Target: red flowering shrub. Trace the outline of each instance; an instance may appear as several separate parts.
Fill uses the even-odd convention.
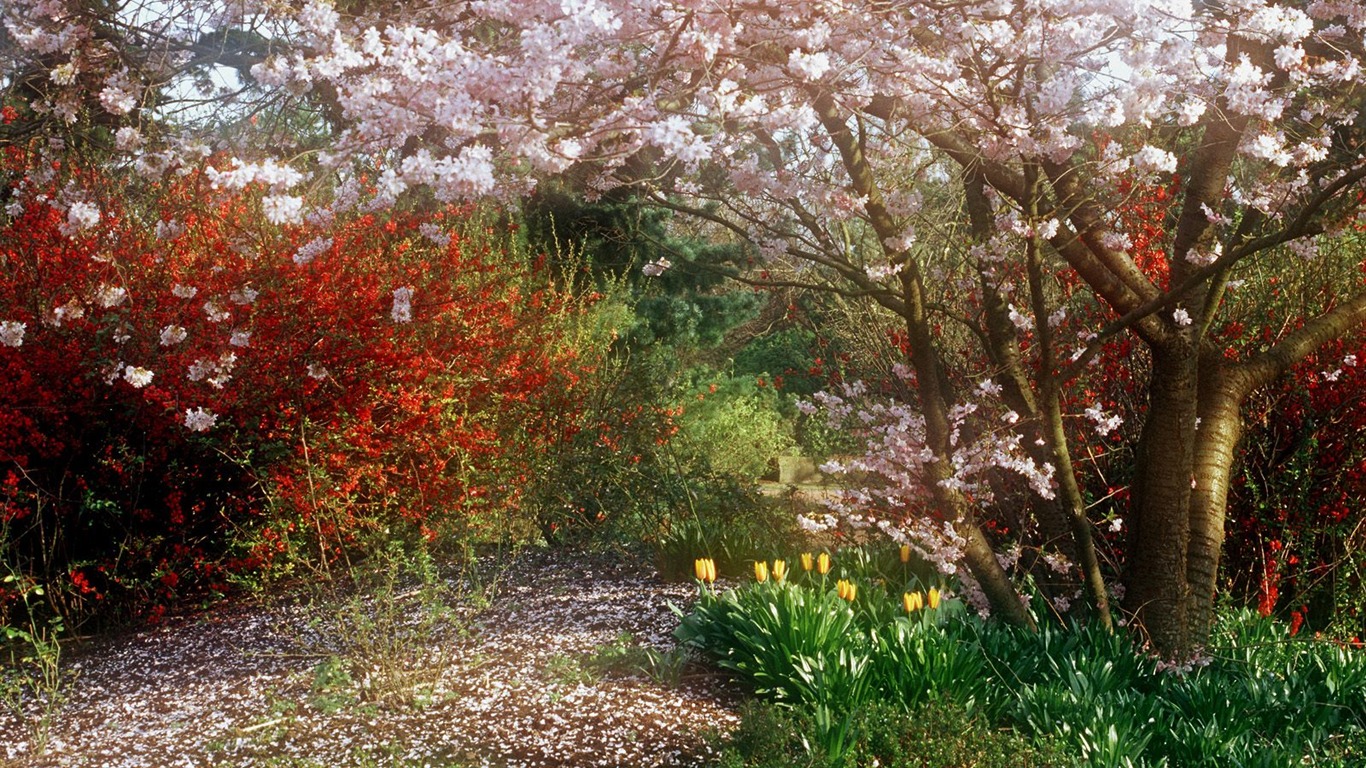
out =
[[[1306,620],[1311,628],[1345,638],[1366,634],[1366,480],[1366,346],[1332,344],[1260,397],[1252,417],[1243,469],[1230,493],[1234,511],[1230,519],[1226,568],[1231,586],[1265,615],[1287,616],[1297,630]]]
[[[1305,625],[1347,639],[1366,633],[1366,421],[1366,349],[1360,334],[1325,346],[1248,403],[1239,466],[1229,494],[1222,585],[1233,600],[1286,619],[1296,633]],[[1325,311],[1327,298],[1316,292],[1326,270],[1338,270],[1337,280],[1344,284],[1360,280],[1352,252],[1341,259],[1328,252],[1256,285],[1237,283],[1230,287],[1228,320],[1209,329],[1210,337],[1222,345],[1225,359],[1237,360],[1274,343],[1299,326],[1282,319],[1287,296],[1298,296],[1303,305],[1291,317],[1312,317]],[[1176,186],[1131,187],[1132,195],[1120,212],[1138,265],[1160,285],[1167,280],[1165,220]],[[1073,391],[1115,413],[1130,414],[1140,407],[1147,361],[1133,357],[1140,348],[1121,335],[1098,356],[1099,375]],[[1122,515],[1127,501],[1128,445],[1138,436],[1116,434],[1110,457],[1102,450],[1089,457],[1100,471],[1089,474],[1090,494],[1099,509]],[[1123,543],[1117,532],[1102,531],[1115,551],[1122,553]],[[1352,235],[1339,237],[1350,245]]]
[[[576,355],[560,333],[573,306],[505,245],[512,241],[468,211],[343,213],[333,220],[275,226],[261,219],[279,216],[265,190],[218,191],[206,173],[193,172],[129,195],[130,183],[84,177],[66,168],[35,174],[22,151],[8,154],[8,215],[0,219],[0,546],[8,566],[47,584],[53,610],[79,618],[107,597],[149,608],[205,590],[222,589],[231,575],[305,557],[323,564],[395,525],[434,537],[505,535],[506,511],[515,510],[532,458],[553,436],[542,418],[574,395]]]

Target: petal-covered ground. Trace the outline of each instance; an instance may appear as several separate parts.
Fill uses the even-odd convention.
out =
[[[51,728],[46,751],[32,755],[32,729],[8,711],[0,712],[0,765],[117,767],[224,766],[664,766],[696,764],[708,750],[703,733],[732,727],[736,700],[723,681],[696,667],[664,667],[664,675],[635,671],[646,647],[668,653],[677,621],[667,605],[689,603],[695,588],[665,583],[645,570],[610,559],[536,555],[520,561],[487,610],[419,634],[428,663],[410,664],[430,683],[418,702],[366,701],[364,672],[334,654],[357,645],[345,618],[298,609],[224,608],[129,635],[89,642],[66,661],[79,674]],[[400,602],[415,626],[422,620],[420,602],[409,597]]]

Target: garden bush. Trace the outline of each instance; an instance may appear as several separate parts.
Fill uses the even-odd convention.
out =
[[[545,416],[575,395],[577,354],[561,332],[578,305],[552,286],[495,220],[470,209],[368,211],[344,205],[347,195],[365,196],[363,176],[337,186],[339,216],[305,222],[281,216],[267,182],[242,181],[212,164],[149,184],[62,167],[12,183],[13,198],[0,222],[0,318],[7,332],[0,354],[0,463],[0,554],[14,571],[45,586],[46,611],[77,627],[89,616],[134,613],[154,617],[168,605],[204,597],[265,573],[325,575],[331,566],[391,536],[466,542],[507,538],[531,528],[518,514],[527,462],[555,439]],[[13,181],[38,161],[13,146],[5,154],[5,178]],[[17,596],[0,591],[0,611],[15,609]]]

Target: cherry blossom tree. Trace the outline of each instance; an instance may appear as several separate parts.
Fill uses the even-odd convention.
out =
[[[5,68],[11,104],[45,127],[54,154],[89,145],[115,151],[147,175],[197,163],[205,147],[235,151],[242,160],[220,183],[266,182],[276,187],[267,214],[284,222],[302,215],[308,185],[348,172],[358,157],[377,169],[372,205],[416,193],[444,200],[521,197],[546,175],[565,175],[592,195],[629,184],[653,201],[734,232],[765,256],[805,263],[795,282],[835,279],[840,291],[876,302],[903,319],[908,343],[907,380],[914,382],[923,487],[959,542],[960,558],[998,614],[1023,624],[1031,621],[981,526],[981,503],[955,474],[960,416],[976,391],[953,386],[951,364],[990,384],[1017,419],[1019,453],[1054,474],[1036,509],[1041,536],[1074,557],[1101,621],[1110,615],[1067,434],[1066,389],[1110,339],[1131,335],[1147,350],[1151,367],[1133,482],[1124,606],[1159,653],[1184,656],[1203,643],[1211,621],[1229,475],[1242,429],[1240,403],[1299,359],[1366,320],[1366,294],[1358,283],[1325,285],[1324,313],[1292,318],[1238,346],[1218,331],[1238,306],[1240,281],[1263,280],[1301,259],[1359,259],[1350,237],[1362,199],[1361,68],[1366,9],[1353,0],[808,0],[472,0],[452,3],[262,2],[107,4],[67,0],[13,0],[5,6]],[[1160,230],[1161,271],[1143,261],[1120,212],[1136,188],[1174,187]],[[948,354],[946,326],[969,328],[974,355]],[[263,125],[283,116],[292,131],[271,142]],[[208,125],[249,125],[252,131],[202,132]],[[936,194],[961,200],[956,209],[927,203]]]

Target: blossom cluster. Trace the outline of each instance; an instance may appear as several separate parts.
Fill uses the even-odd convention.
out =
[[[1052,465],[1037,463],[1024,449],[1011,411],[983,421],[988,412],[1000,409],[986,395],[996,387],[978,388],[984,399],[954,407],[949,474],[941,479],[930,467],[940,460],[927,443],[924,415],[905,403],[871,395],[864,382],[844,383],[838,392],[821,391],[799,406],[804,413],[824,416],[831,427],[851,430],[864,441],[864,453],[822,465],[823,472],[860,478],[856,488],[841,490],[829,504],[836,516],[803,519],[804,527],[818,529],[840,525],[880,531],[896,541],[911,546],[942,573],[971,579],[959,569],[966,543],[956,526],[963,521],[945,517],[935,502],[932,484],[988,505],[995,497],[993,483],[1003,471],[1021,478],[1033,492],[1048,499],[1054,496]]]

